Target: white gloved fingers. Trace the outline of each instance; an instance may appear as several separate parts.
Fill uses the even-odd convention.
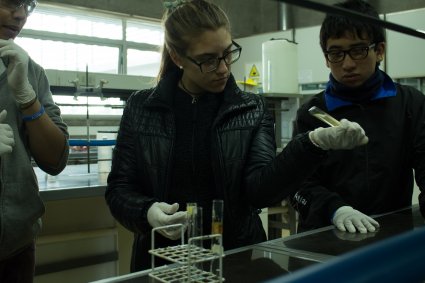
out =
[[[163,226],[164,224],[164,219],[166,215],[163,211],[162,212],[161,206],[163,206],[163,203],[156,202],[151,205],[147,212],[147,219],[150,225],[155,228],[156,227]]]
[[[363,145],[367,143],[368,139],[363,128],[357,123],[355,122],[351,122],[343,118],[340,122],[343,128],[345,128],[347,137],[351,138],[352,139],[348,142],[347,147],[351,146],[353,148],[358,145]]]
[[[0,114],[0,123],[3,123],[5,120],[7,116],[7,109],[6,111],[5,109],[1,111]]]
[[[347,231],[343,222],[344,221],[338,221],[334,223],[334,224],[339,231],[345,232]]]
[[[6,118],[7,114],[7,110],[3,110],[0,114],[0,156],[7,153],[11,153],[15,144],[14,135],[13,131],[9,124],[5,124],[1,123],[4,122]]]
[[[36,96],[35,92],[28,79],[28,67],[29,57],[26,51],[23,49],[12,40],[0,40],[0,57],[8,59],[7,74],[7,78],[9,87],[14,96],[15,100],[21,105],[26,104],[34,100]]]
[[[173,214],[178,211],[179,205],[178,203],[175,203],[171,205],[167,203],[163,202],[162,202],[158,204],[158,206],[164,213],[169,214]]]
[[[9,140],[6,142],[0,141],[0,156],[4,155],[2,154],[7,154],[12,152],[13,150],[14,144],[14,140]]]
[[[354,231],[350,231],[351,233],[355,233],[356,231],[356,230],[363,234],[363,233],[367,233],[368,230],[367,229],[364,225],[362,220],[366,218],[354,217],[353,217],[351,221],[354,229]]]
[[[176,203],[172,205],[168,204],[164,202],[158,203],[160,202],[154,202],[148,210],[147,215],[147,219],[150,225],[155,228],[157,227],[170,225],[175,224],[186,224],[187,212],[176,212],[179,205]]]
[[[343,118],[343,119],[340,120],[340,126],[341,128],[348,129],[351,125],[352,122],[348,121],[348,120]]]
[[[170,228],[162,229],[158,230],[159,233],[165,237],[172,240],[177,240],[181,238],[182,232],[182,228],[183,230],[183,235],[185,232],[187,227],[186,225],[182,225],[184,226]]]
[[[180,211],[170,215],[166,214],[163,214],[162,217],[161,221],[162,225],[160,226],[164,226],[176,224],[182,224],[182,226],[176,227],[172,227],[158,230],[159,233],[165,237],[172,240],[176,240],[180,238],[181,236],[181,230],[186,231],[187,225],[187,212],[183,211]],[[172,209],[176,208],[175,207],[174,205]]]
[[[365,218],[361,220],[364,226],[367,230],[366,232],[375,232],[376,230],[375,226],[370,223],[368,219]]]
[[[346,230],[351,233],[355,233],[357,229],[361,234],[369,232],[375,232],[377,227],[379,227],[379,223],[375,220],[367,215],[357,210],[356,210],[349,206],[342,206],[335,211],[332,221],[337,228],[341,231],[345,231]]]
[[[178,224],[183,224],[182,226],[174,228],[165,229],[163,235],[164,236],[172,240],[177,240],[181,238],[181,233],[183,228],[183,234],[185,233],[187,229],[187,226],[186,219],[184,223],[180,223]]]
[[[366,216],[362,221],[364,225],[370,233],[371,232],[375,232],[377,228],[381,227],[380,226],[378,222],[372,218],[368,216]]]
[[[344,221],[344,225],[347,231],[351,233],[355,233],[356,232],[356,228],[354,224],[352,223],[354,222],[353,219],[345,219]]]
[[[12,128],[7,124],[0,124],[0,142],[9,145],[14,145],[14,136]]]
[[[13,39],[3,40],[0,39],[0,51],[0,57],[9,57],[9,64],[22,63],[27,64],[29,60],[29,58],[28,54],[25,50],[15,43]]]
[[[187,221],[187,212],[185,211],[180,211],[168,216],[167,215],[167,219],[168,225],[175,224],[185,224]]]

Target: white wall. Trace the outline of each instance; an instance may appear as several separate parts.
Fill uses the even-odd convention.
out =
[[[390,76],[396,78],[419,77],[425,77],[425,40],[415,37],[406,35],[392,31],[388,31],[387,36],[388,47],[387,50],[387,70]],[[415,29],[422,30],[425,34],[425,9],[419,9],[421,10],[416,10],[391,14],[387,14],[387,21],[403,25]]]
[[[300,84],[311,83],[315,83],[324,82],[328,80],[329,76],[329,70],[326,66],[325,59],[320,46],[319,38],[320,26],[313,27],[297,29],[295,38],[298,45],[298,76]]]
[[[251,68],[255,64],[261,76],[262,72],[262,43],[273,38],[285,38],[293,40],[298,43],[298,78],[300,84],[327,82],[329,75],[329,70],[326,66],[324,57],[320,48],[319,37],[320,26],[295,29],[294,36],[292,30],[269,33],[235,39],[243,48],[240,60],[231,67],[236,80],[242,80],[247,77]],[[381,66],[382,69],[386,67],[388,74],[394,78],[421,77],[425,77],[425,40],[416,37],[389,30],[387,32],[387,54],[385,62]],[[408,27],[421,30],[425,32],[425,9],[414,10],[385,15],[387,21],[399,24]]]

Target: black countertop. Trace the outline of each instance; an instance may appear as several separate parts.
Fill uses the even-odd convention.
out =
[[[321,261],[325,260],[331,257],[340,255],[364,246],[369,245],[390,237],[424,226],[424,219],[421,215],[417,204],[411,208],[402,209],[392,213],[376,216],[375,219],[380,223],[380,227],[376,232],[363,234],[342,232],[331,226],[295,235],[281,239],[276,239],[266,242],[260,245],[269,246],[274,249],[292,251],[305,255],[307,254],[309,258],[314,258]]]
[[[418,206],[412,207],[376,217],[381,226],[377,232],[366,234],[354,234],[339,232],[332,226],[327,227],[283,238],[269,241],[255,245],[228,251],[223,259],[223,276],[226,282],[260,282],[275,278],[330,259],[356,249],[367,246],[387,238],[425,226],[424,220],[420,214]],[[97,281],[95,283],[104,283],[123,282],[127,283],[158,282],[148,276],[150,269],[136,273]]]

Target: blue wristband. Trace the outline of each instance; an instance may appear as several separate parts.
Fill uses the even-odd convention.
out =
[[[39,111],[31,115],[24,116],[22,117],[23,121],[25,121],[26,122],[35,120],[39,118],[45,113],[45,110],[42,104],[41,107]]]

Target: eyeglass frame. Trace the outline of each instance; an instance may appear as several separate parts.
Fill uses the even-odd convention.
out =
[[[324,52],[326,59],[331,63],[339,63],[344,61],[346,57],[347,53],[351,59],[354,60],[362,60],[366,58],[369,54],[369,51],[373,48],[375,48],[377,43],[371,43],[370,45],[362,47],[363,46],[359,46],[353,47],[347,50],[331,50]],[[333,52],[338,53],[343,53],[342,59],[337,61],[331,61],[329,58],[329,54]],[[354,50],[360,50],[363,52],[365,52],[365,55],[361,58],[353,58],[353,55],[352,57],[351,52]]]
[[[199,67],[201,72],[204,73],[209,73],[214,71],[217,70],[222,60],[225,62],[226,66],[229,66],[239,60],[241,54],[242,48],[241,46],[234,41],[232,39],[232,45],[233,45],[237,48],[225,53],[223,56],[215,58],[211,58],[201,62],[199,62],[192,58],[188,56],[184,56],[188,59],[193,63]],[[215,68],[211,70],[205,72],[202,70],[202,66],[203,64],[212,59],[218,60]],[[236,51],[239,51],[238,58],[236,59],[232,62],[230,64],[226,62],[225,58],[230,54]]]
[[[26,7],[31,7],[31,10],[28,10],[28,8],[25,9],[25,12],[28,17],[35,9],[38,3],[37,0],[33,0],[27,1],[29,0],[25,0],[18,4],[16,4],[11,1],[6,1],[9,2],[5,5],[2,4],[4,4],[3,1],[0,0],[0,7],[2,7],[12,12],[15,12],[22,7],[26,5],[28,6]],[[13,3],[13,8],[11,4]]]

